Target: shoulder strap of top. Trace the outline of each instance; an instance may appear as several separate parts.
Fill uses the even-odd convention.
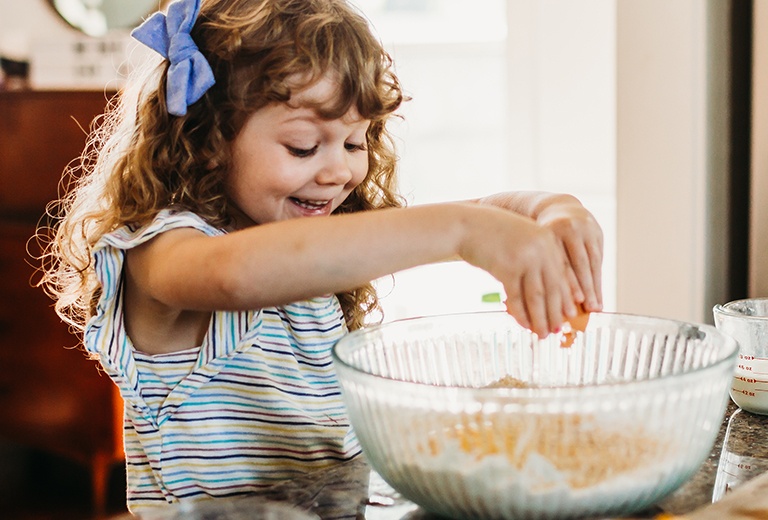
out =
[[[131,402],[131,396],[136,396],[135,405],[139,406],[144,402],[137,398],[139,379],[133,354],[133,349],[123,327],[122,288],[122,272],[126,251],[143,243],[168,230],[186,227],[195,228],[210,236],[221,235],[223,231],[212,226],[193,213],[170,210],[162,210],[150,224],[141,227],[125,226],[102,237],[93,249],[94,273],[101,287],[101,293],[95,314],[86,325],[84,335],[84,344],[86,349],[97,356],[105,369],[120,387],[124,398]]]

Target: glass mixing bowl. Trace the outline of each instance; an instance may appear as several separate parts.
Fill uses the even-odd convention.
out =
[[[541,340],[502,311],[427,317],[398,321],[353,332],[339,341],[333,349],[334,361],[352,423],[369,464],[398,492],[431,512],[455,518],[566,518],[638,512],[663,498],[689,479],[710,453],[723,418],[738,349],[736,342],[712,327],[656,318],[595,312],[569,348],[562,347],[558,334]]]

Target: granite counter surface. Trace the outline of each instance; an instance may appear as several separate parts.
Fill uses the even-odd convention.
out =
[[[394,491],[360,458],[271,487],[263,492],[246,497],[206,501],[190,507],[169,507],[156,515],[141,517],[146,520],[232,520],[260,518],[289,519],[299,520],[309,518],[387,520],[415,520],[436,518]],[[708,458],[693,477],[674,493],[648,510],[632,515],[633,520],[653,518],[663,512],[678,515],[685,514],[715,501],[740,484],[768,470],[768,416],[759,416],[740,410],[731,401],[726,411],[717,440]],[[292,510],[265,511],[264,499],[292,505]]]

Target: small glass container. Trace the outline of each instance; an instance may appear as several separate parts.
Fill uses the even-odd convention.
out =
[[[738,342],[739,346],[739,354],[730,391],[731,398],[740,407],[753,413],[768,414],[768,298],[755,298],[732,301],[723,305],[716,305],[713,309],[715,324],[718,329]]]
[[[741,409],[736,409],[731,415],[728,422],[717,470],[716,480],[713,492],[713,502],[718,501],[735,488],[756,476],[768,471],[768,442],[765,437],[765,432],[768,427],[768,417],[747,412]]]

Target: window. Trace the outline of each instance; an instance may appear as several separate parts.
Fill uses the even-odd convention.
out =
[[[395,69],[411,99],[401,110],[404,119],[392,125],[401,158],[400,167],[401,189],[411,204],[467,199],[505,190],[530,189],[571,192],[580,198],[602,223],[606,236],[604,296],[607,309],[613,302],[612,233],[614,218],[615,118],[613,97],[614,71],[613,3],[597,0],[581,1],[574,6],[552,1],[458,0],[355,0],[395,60]],[[501,285],[487,273],[461,262],[448,262],[404,271],[378,281],[386,320],[429,314],[499,308],[504,306],[490,295],[501,292]],[[575,76],[576,67],[589,74]]]

